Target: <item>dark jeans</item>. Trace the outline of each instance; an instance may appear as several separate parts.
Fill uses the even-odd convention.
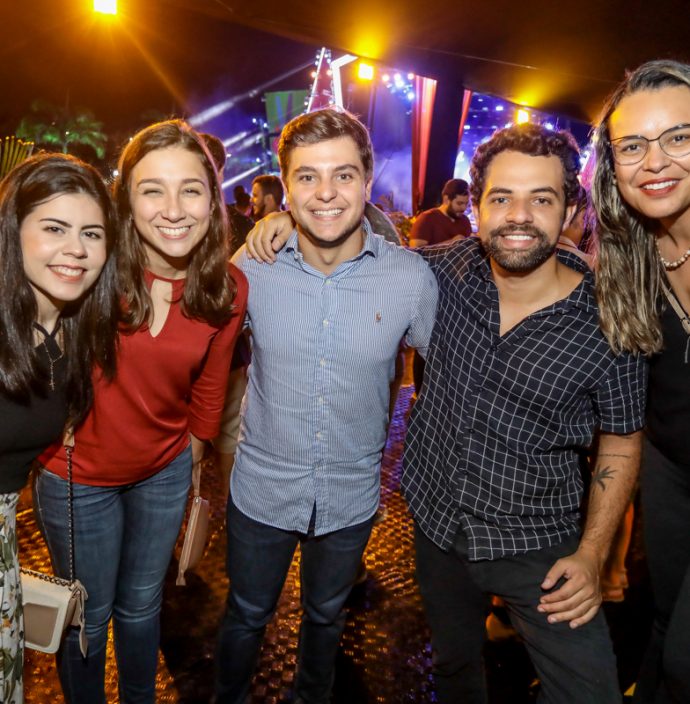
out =
[[[83,658],[79,649],[77,629],[70,629],[58,654],[58,671],[67,704],[105,704],[104,681],[108,624],[112,615],[121,704],[154,704],[160,627],[159,620],[164,579],[184,514],[191,480],[192,450],[188,448],[166,467],[151,477],[131,485],[109,487],[74,484],[74,527],[76,575],[87,589],[86,613],[87,657]],[[39,474],[34,487],[34,508],[45,535],[55,572],[62,577],[69,576],[69,545],[66,501],[67,481],[43,469]]]
[[[637,704],[687,704],[690,700],[690,467],[673,463],[647,440],[645,444],[641,478],[641,495],[646,553],[654,594],[655,610],[651,638],[640,673],[633,702]]]
[[[511,622],[523,639],[542,684],[539,700],[542,704],[611,704],[622,701],[617,681],[616,664],[608,629],[602,611],[586,625],[572,630],[566,623],[548,624],[546,615],[538,612],[537,607],[542,592],[540,585],[549,569],[558,559],[575,551],[579,540],[571,539],[554,547],[499,559],[470,562],[467,558],[467,540],[461,529],[450,552],[443,552],[415,526],[416,574],[432,634],[433,668],[438,698],[440,704],[486,704],[487,694],[481,653],[485,638],[485,620],[493,593],[503,598],[511,616]]]
[[[297,699],[309,704],[328,703],[332,686],[335,659],[346,616],[344,605],[354,583],[362,556],[371,531],[373,518],[360,524],[317,537],[283,530],[255,521],[240,512],[230,498],[228,505],[228,571],[230,582],[226,614],[219,630],[216,658],[216,703],[221,704],[240,704],[246,701],[266,626],[274,614],[297,544],[301,545],[301,599],[303,609],[295,690]]]

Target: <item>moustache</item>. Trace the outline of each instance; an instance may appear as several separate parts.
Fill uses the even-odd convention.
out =
[[[515,234],[526,235],[538,238],[547,236],[542,230],[534,226],[530,225],[517,226],[513,225],[505,225],[491,231],[490,235],[492,238],[497,237]]]

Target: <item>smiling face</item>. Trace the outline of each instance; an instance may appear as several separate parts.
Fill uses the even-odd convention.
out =
[[[40,320],[50,318],[67,303],[78,299],[95,283],[107,258],[106,243],[105,218],[99,205],[91,196],[81,193],[65,193],[51,198],[39,204],[27,214],[20,226],[20,239],[24,270],[37,299]]]
[[[340,247],[354,236],[360,235],[365,203],[370,196],[371,180],[366,178],[364,166],[355,142],[349,135],[294,148],[291,152],[285,182],[287,189],[287,200],[301,236],[307,239],[314,248],[329,249]]]
[[[678,158],[669,157],[660,147],[657,141],[652,141],[646,154],[637,164],[625,165],[615,164],[615,174],[620,195],[630,206],[649,219],[677,221],[680,217],[690,222],[690,155]],[[652,90],[643,90],[627,96],[620,101],[608,122],[610,140],[630,136],[641,136],[654,140],[667,130],[682,124],[690,124],[690,88],[683,86],[670,86]]]
[[[207,234],[211,215],[211,189],[206,171],[199,156],[183,147],[169,147],[148,152],[132,169],[129,185],[130,201],[135,228],[142,239],[149,269],[157,275],[172,278],[184,277],[189,260],[195,248]]]
[[[478,225],[478,233],[484,247],[495,263],[510,273],[525,273],[536,269],[553,255],[566,218],[574,209],[574,205],[566,209],[564,189],[564,171],[562,163],[557,156],[532,156],[514,151],[504,151],[497,154],[490,162],[485,175],[485,187],[478,207],[472,206]]]

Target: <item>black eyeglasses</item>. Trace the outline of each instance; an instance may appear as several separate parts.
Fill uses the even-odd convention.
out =
[[[690,154],[690,124],[682,124],[665,131],[655,139],[648,139],[642,136],[626,136],[610,141],[614,160],[621,165],[631,165],[640,162],[648,152],[650,143],[658,141],[663,152],[672,158],[680,158]]]

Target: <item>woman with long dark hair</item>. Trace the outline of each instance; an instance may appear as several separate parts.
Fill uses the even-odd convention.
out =
[[[0,700],[6,704],[23,702],[22,674],[23,662],[23,623],[16,532],[16,508],[20,490],[25,485],[32,462],[45,447],[59,439],[67,422],[75,426],[86,414],[92,399],[91,368],[97,364],[106,379],[114,372],[117,297],[115,276],[113,210],[107,188],[95,169],[70,156],[46,154],[31,158],[16,167],[0,183],[0,389],[0,613]]]
[[[60,679],[67,703],[105,704],[104,673],[108,624],[112,616],[121,703],[154,703],[163,581],[185,511],[193,463],[201,460],[203,442],[217,435],[234,343],[244,319],[247,285],[241,272],[228,264],[226,214],[219,180],[211,158],[200,136],[183,121],[171,120],[142,129],[123,149],[114,191],[121,229],[118,263],[124,313],[119,341],[118,370],[112,383],[96,377],[93,409],[74,436],[74,509],[76,573],[90,595],[86,605],[87,657],[80,654],[77,633],[69,633],[58,658]],[[44,468],[36,483],[35,500],[56,572],[64,574],[68,568],[68,533],[61,517],[67,490],[65,453],[59,446],[41,456]]]
[[[647,62],[628,75],[607,102],[595,132],[597,159],[592,195],[600,222],[597,284],[602,327],[614,349],[636,352],[651,357],[645,449],[641,477],[644,534],[655,602],[655,616],[652,635],[633,701],[658,704],[690,702],[690,192],[690,65],[668,60]]]

